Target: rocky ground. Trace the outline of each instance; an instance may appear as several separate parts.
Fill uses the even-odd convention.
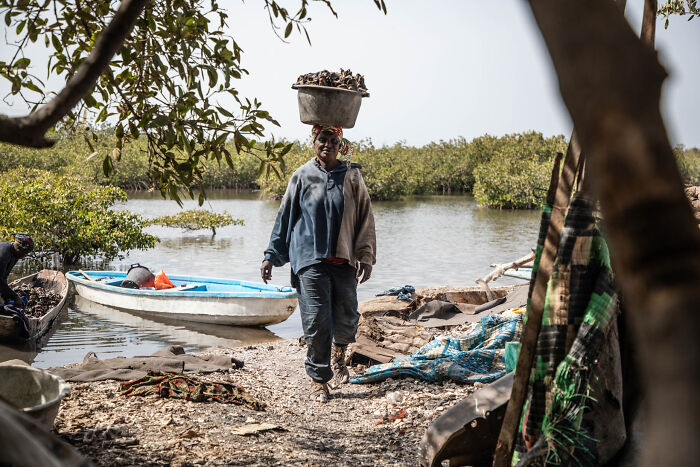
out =
[[[284,341],[247,348],[213,349],[209,353],[226,354],[245,361],[242,369],[200,377],[207,380],[231,382],[245,389],[268,407],[260,412],[240,406],[216,403],[202,403],[158,398],[154,396],[126,398],[120,395],[118,381],[73,384],[71,395],[63,401],[55,426],[59,436],[76,447],[97,465],[176,465],[417,465],[418,445],[426,429],[442,412],[474,391],[475,387],[450,383],[432,384],[410,379],[394,380],[368,385],[345,385],[334,391],[328,404],[321,404],[307,399],[310,383],[304,371],[305,348],[295,341]],[[267,430],[249,434],[238,434],[243,430]]]

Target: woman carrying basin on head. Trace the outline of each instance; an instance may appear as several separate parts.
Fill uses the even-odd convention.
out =
[[[359,316],[357,309],[357,284],[369,280],[376,257],[376,243],[374,221],[370,199],[358,165],[337,158],[339,152],[344,155],[349,148],[341,127],[315,125],[312,130],[313,149],[316,156],[295,171],[291,178],[279,210],[261,268],[261,274],[264,281],[271,279],[272,267],[291,263],[292,285],[297,289],[304,335],[307,346],[306,371],[313,381],[310,397],[324,403],[330,397],[327,383],[333,378],[336,384],[346,383],[350,375],[344,361],[347,344],[355,341]]]

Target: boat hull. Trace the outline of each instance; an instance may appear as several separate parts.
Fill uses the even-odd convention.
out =
[[[241,326],[266,326],[285,321],[295,310],[297,303],[296,293],[290,288],[278,288],[267,286],[263,289],[256,289],[252,283],[181,276],[170,276],[174,284],[185,283],[196,289],[207,289],[189,291],[185,288],[181,290],[173,289],[161,291],[152,290],[128,289],[109,284],[109,279],[102,283],[80,277],[76,274],[69,272],[67,277],[74,282],[76,291],[80,296],[97,303],[121,309],[134,311],[164,318],[172,318],[186,321]],[[238,293],[225,291],[228,285],[249,290]],[[115,273],[110,279],[119,279],[121,273]],[[97,272],[88,272],[89,277],[97,276]],[[208,290],[207,285],[214,290]]]
[[[68,283],[64,274],[59,271],[47,270],[42,270],[37,273],[24,277],[13,282],[10,286],[17,286],[28,283],[41,284],[43,288],[50,290],[61,295],[61,301],[54,307],[42,316],[38,318],[31,317],[28,319],[29,323],[29,337],[26,339],[22,339],[17,336],[16,322],[9,317],[5,316],[0,316],[0,342],[7,342],[33,340],[37,339],[47,332],[54,323],[65,304],[68,293]]]

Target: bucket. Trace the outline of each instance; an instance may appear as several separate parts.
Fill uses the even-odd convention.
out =
[[[148,268],[137,263],[131,265],[124,280],[121,282],[121,287],[136,289],[143,287],[153,287],[155,276]]]
[[[310,85],[294,85],[293,89],[298,89],[298,102],[300,118],[303,123],[314,125],[319,124],[324,125],[339,126],[343,128],[350,128],[354,127],[360,108],[362,97],[362,93],[358,91],[330,87]]]
[[[40,369],[22,365],[0,365],[0,397],[8,403],[28,415],[38,420],[46,426],[52,428],[62,398],[70,394],[70,386],[60,378]]]

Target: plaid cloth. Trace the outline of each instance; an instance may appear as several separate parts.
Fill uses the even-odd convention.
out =
[[[527,398],[524,406],[512,464],[528,465],[536,459],[536,465],[569,463],[596,465],[595,454],[588,447],[593,439],[582,424],[584,411],[593,401],[589,395],[589,373],[603,346],[606,330],[617,315],[618,307],[607,245],[595,224],[592,203],[576,196],[570,203],[546,295],[535,361],[531,371]],[[544,214],[540,234],[542,245],[547,224]],[[539,264],[541,248],[539,239],[534,270]]]
[[[169,373],[163,373],[156,371],[149,371],[147,376],[131,381],[120,383],[122,395],[126,397],[156,395],[162,398],[172,398],[188,400],[196,402],[210,402],[231,403],[237,405],[244,405],[256,411],[264,410],[265,404],[256,401],[241,388],[226,383],[204,382],[181,374]]]
[[[522,320],[520,315],[508,319],[498,315],[491,315],[481,319],[475,330],[464,338],[452,338],[446,337],[433,340],[422,347],[413,355],[395,358],[392,362],[372,366],[361,376],[351,379],[350,383],[368,383],[382,381],[391,377],[409,376],[432,382],[451,380],[462,383],[487,382],[494,381],[505,374],[504,351],[506,342],[520,339],[522,328]]]
[[[535,251],[535,256],[533,262],[532,273],[528,293],[528,300],[527,304],[529,309],[532,295],[534,290],[535,280],[538,272],[547,232],[551,221],[552,209],[552,205],[548,204],[542,205],[542,212],[539,231]],[[527,324],[527,313],[523,319],[523,324]]]

